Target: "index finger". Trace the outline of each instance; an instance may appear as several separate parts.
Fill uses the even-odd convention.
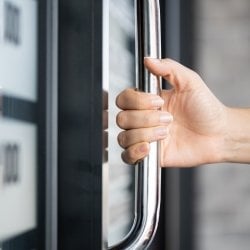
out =
[[[159,96],[154,94],[137,91],[134,89],[126,89],[119,94],[116,99],[116,104],[120,109],[127,110],[143,110],[158,109],[163,106],[164,102],[164,100]]]

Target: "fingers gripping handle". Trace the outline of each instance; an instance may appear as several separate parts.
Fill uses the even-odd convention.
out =
[[[135,217],[133,226],[129,233],[124,240],[116,245],[108,248],[114,250],[129,249],[133,250],[138,249],[147,249],[147,248],[152,240],[156,231],[159,217],[160,199],[161,176],[159,155],[160,149],[159,143],[155,142],[150,144],[150,154],[141,162],[136,165],[135,192]],[[136,30],[137,35],[136,39],[137,43],[136,48],[136,61],[137,85],[140,90],[156,94],[160,94],[161,84],[161,80],[147,71],[144,66],[144,57],[161,58],[161,54],[160,15],[159,0],[136,0],[136,17],[137,21]]]

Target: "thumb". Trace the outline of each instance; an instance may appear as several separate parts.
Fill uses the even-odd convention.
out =
[[[153,74],[162,77],[170,83],[175,89],[180,91],[185,89],[191,89],[193,88],[202,81],[198,74],[192,70],[177,62],[173,60],[169,59],[158,59],[146,57],[145,56],[144,61],[145,67]]]

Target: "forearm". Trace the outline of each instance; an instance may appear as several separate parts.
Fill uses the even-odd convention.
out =
[[[250,109],[246,109],[228,108],[227,111],[227,124],[225,140],[225,152],[223,161],[230,162],[246,163],[250,163]]]

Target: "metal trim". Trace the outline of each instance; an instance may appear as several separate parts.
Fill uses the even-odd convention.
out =
[[[157,227],[159,218],[161,182],[160,157],[159,158],[160,147],[159,143],[155,142],[150,144],[150,155],[136,166],[135,205],[135,216],[134,223],[131,230],[124,240],[116,245],[109,248],[113,250],[128,249],[147,249],[151,242],[155,234]],[[137,34],[137,51],[136,56],[137,66],[136,70],[137,74],[137,85],[140,90],[156,94],[160,94],[161,84],[161,80],[147,71],[144,66],[144,57],[146,56],[156,58],[161,58],[161,38],[160,15],[159,0],[136,0]]]
[[[58,241],[58,169],[58,0],[47,0],[46,13],[46,241],[45,245],[47,250],[53,250],[58,248],[57,239]]]

